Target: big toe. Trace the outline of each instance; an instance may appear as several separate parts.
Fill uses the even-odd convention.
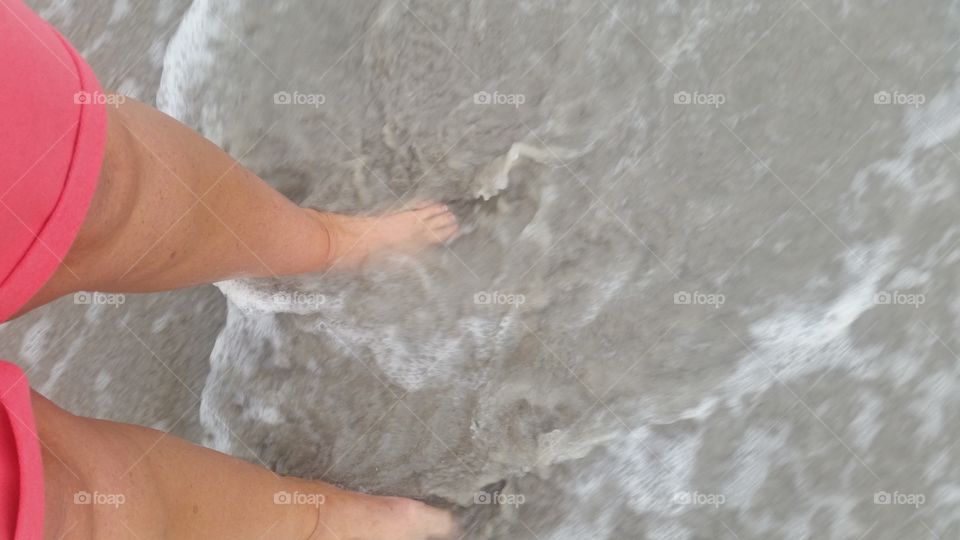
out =
[[[429,218],[429,225],[433,228],[442,228],[457,224],[457,219],[455,215],[447,209]]]
[[[432,203],[413,210],[418,217],[423,220],[431,219],[449,212],[449,208],[443,203]]]
[[[459,225],[455,216],[451,215],[450,216],[436,219],[431,222],[431,227],[430,234],[435,241],[441,243],[449,241],[459,233]]]

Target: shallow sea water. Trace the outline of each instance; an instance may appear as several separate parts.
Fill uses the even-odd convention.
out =
[[[950,538],[960,534],[957,325],[959,96],[957,3],[652,1],[272,2],[200,0],[150,4],[130,0],[90,10],[69,2],[34,2],[91,60],[106,85],[152,103],[203,133],[298,202],[330,210],[374,213],[426,198],[449,201],[463,222],[464,234],[450,245],[417,257],[395,257],[358,273],[225,282],[208,288],[131,299],[119,308],[59,303],[0,329],[0,354],[30,367],[33,385],[76,412],[153,425],[284,473],[316,477],[360,490],[416,497],[458,509],[469,538],[609,539]]]

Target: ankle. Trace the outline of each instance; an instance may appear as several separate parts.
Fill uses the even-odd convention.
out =
[[[331,498],[336,498],[336,488],[325,484],[317,483],[297,478],[290,478],[285,489],[292,499],[290,507],[291,513],[290,517],[294,533],[290,536],[299,540],[326,540],[330,538],[328,528],[324,526],[324,514],[327,510]]]
[[[324,538],[321,534],[321,509],[320,505],[312,506],[304,506],[305,511],[303,515],[297,537],[306,540],[321,540]]]
[[[320,253],[323,268],[329,268],[342,257],[345,247],[347,234],[343,222],[343,216],[333,213],[322,212],[314,209],[304,209],[310,217],[318,226],[318,245],[322,246]]]

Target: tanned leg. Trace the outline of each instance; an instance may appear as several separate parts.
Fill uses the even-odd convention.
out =
[[[455,525],[449,514],[412,500],[349,493],[328,484],[278,476],[264,468],[189,443],[168,434],[140,427],[73,416],[34,392],[33,403],[43,455],[46,486],[46,539],[199,539],[357,540],[419,540],[450,538],[455,532]]]
[[[113,292],[149,292],[173,289],[237,277],[266,277],[324,270],[336,265],[348,268],[360,265],[368,256],[386,250],[416,251],[451,239],[459,230],[455,216],[442,204],[428,204],[383,216],[355,217],[300,208],[199,134],[168,116],[135,100],[126,99],[122,105],[108,107],[108,138],[105,160],[99,185],[86,220],[71,251],[48,285],[22,310],[21,314],[60,296],[82,290]]]

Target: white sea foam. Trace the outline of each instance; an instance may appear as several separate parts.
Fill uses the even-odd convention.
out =
[[[159,109],[180,120],[187,121],[196,113],[196,100],[197,92],[208,78],[213,65],[218,60],[212,42],[228,33],[222,22],[223,18],[229,18],[235,10],[240,8],[239,3],[225,2],[217,0],[195,0],[184,14],[180,23],[168,44],[164,55],[162,76],[157,93],[157,105]]]
[[[731,270],[731,305],[707,314],[663,304],[660,290],[676,276],[710,282],[770,223],[792,227],[798,222],[763,211],[783,202],[784,193],[742,191],[729,177],[694,187],[688,179],[716,165],[739,166],[712,142],[729,137],[715,126],[732,125],[760,156],[731,173],[755,181],[778,169],[809,149],[819,164],[792,174],[824,173],[837,155],[805,132],[774,132],[776,146],[746,134],[764,128],[767,95],[738,110],[735,101],[700,125],[696,109],[664,108],[659,91],[674,79],[658,60],[682,77],[738,61],[736,79],[768,81],[768,64],[754,62],[772,42],[755,42],[769,26],[752,27],[749,17],[774,22],[788,5],[768,13],[758,2],[734,12],[662,2],[651,12],[638,3],[617,2],[593,16],[578,2],[560,9],[524,1],[522,17],[554,39],[525,54],[500,55],[485,50],[502,13],[481,2],[462,13],[456,5],[418,21],[404,9],[318,2],[269,11],[278,30],[243,18],[246,2],[194,0],[165,50],[158,44],[148,53],[164,65],[157,103],[219,143],[256,140],[265,123],[277,121],[276,138],[252,149],[245,159],[305,192],[305,199],[352,209],[379,206],[417,181],[418,194],[442,193],[461,204],[468,234],[450,248],[413,260],[396,257],[381,271],[360,274],[355,281],[332,276],[219,283],[230,302],[228,320],[213,352],[200,414],[209,445],[244,456],[251,451],[234,434],[268,434],[275,447],[256,447],[264,460],[300,471],[332,471],[338,478],[468,504],[472,484],[531,474],[546,483],[557,468],[585,466],[579,477],[556,488],[568,498],[612,497],[624,505],[580,505],[539,536],[558,539],[608,536],[627,510],[652,540],[702,537],[700,509],[674,504],[675,493],[717,489],[726,496],[742,537],[814,537],[816,521],[828,515],[834,537],[857,537],[862,465],[851,456],[838,475],[846,489],[835,489],[805,470],[807,456],[788,447],[804,421],[852,409],[848,424],[815,423],[810,438],[866,456],[887,428],[881,398],[866,387],[877,379],[911,395],[918,435],[932,445],[949,425],[951,373],[944,371],[919,384],[924,367],[914,356],[937,348],[937,341],[920,325],[897,329],[902,342],[857,337],[880,319],[874,296],[882,290],[933,287],[941,266],[958,260],[949,226],[940,237],[916,239],[903,216],[881,217],[891,205],[919,212],[950,201],[957,191],[950,167],[928,168],[926,161],[959,134],[957,88],[949,88],[865,136],[887,129],[889,150],[875,155],[851,149],[851,183],[842,161],[803,202],[818,214],[803,217],[835,232],[804,261],[791,255],[819,238],[804,230],[774,231],[754,247],[768,257]],[[276,82],[259,62],[276,67],[298,62],[298,85],[323,85],[336,107],[309,111],[264,107]],[[580,381],[615,379],[645,343],[631,338],[661,323],[674,330],[623,380],[637,394],[602,407]],[[528,83],[527,110],[474,109],[468,97],[490,82]],[[468,296],[490,283],[529,291],[530,302],[521,309],[479,310]],[[860,382],[848,396],[807,397],[829,372]],[[797,505],[786,510],[766,501],[770,486],[796,488]],[[238,57],[259,65],[242,89],[232,82]],[[756,408],[773,395],[795,406],[778,418]],[[711,421],[730,432],[721,457],[712,454]],[[315,21],[338,20],[338,27],[320,32],[289,14],[306,10]],[[505,31],[495,47],[525,51],[532,43]],[[719,31],[735,23],[749,32],[725,47]],[[651,45],[609,55],[609,42],[636,44],[640,36]],[[371,415],[385,417],[377,429],[350,431]],[[717,189],[709,204],[695,204],[703,189]],[[599,212],[583,214],[598,194],[605,198]],[[637,74],[637,61],[648,61],[658,72]],[[300,302],[294,295],[322,294],[324,302]],[[871,121],[851,121],[855,135],[872,126]],[[734,353],[700,362],[727,344]],[[669,423],[669,436],[643,422]],[[397,393],[406,396],[405,407],[389,408]],[[332,407],[353,398],[362,410]],[[725,238],[702,234],[718,227],[730,232]],[[712,326],[719,333],[689,345]],[[425,424],[424,441],[408,440]],[[404,466],[372,468],[383,460]],[[349,447],[362,433],[363,449]],[[613,373],[599,373],[597,358]]]
[[[114,2],[110,16],[109,23],[115,23],[120,21],[126,17],[130,12],[131,7],[130,0],[114,0]]]

